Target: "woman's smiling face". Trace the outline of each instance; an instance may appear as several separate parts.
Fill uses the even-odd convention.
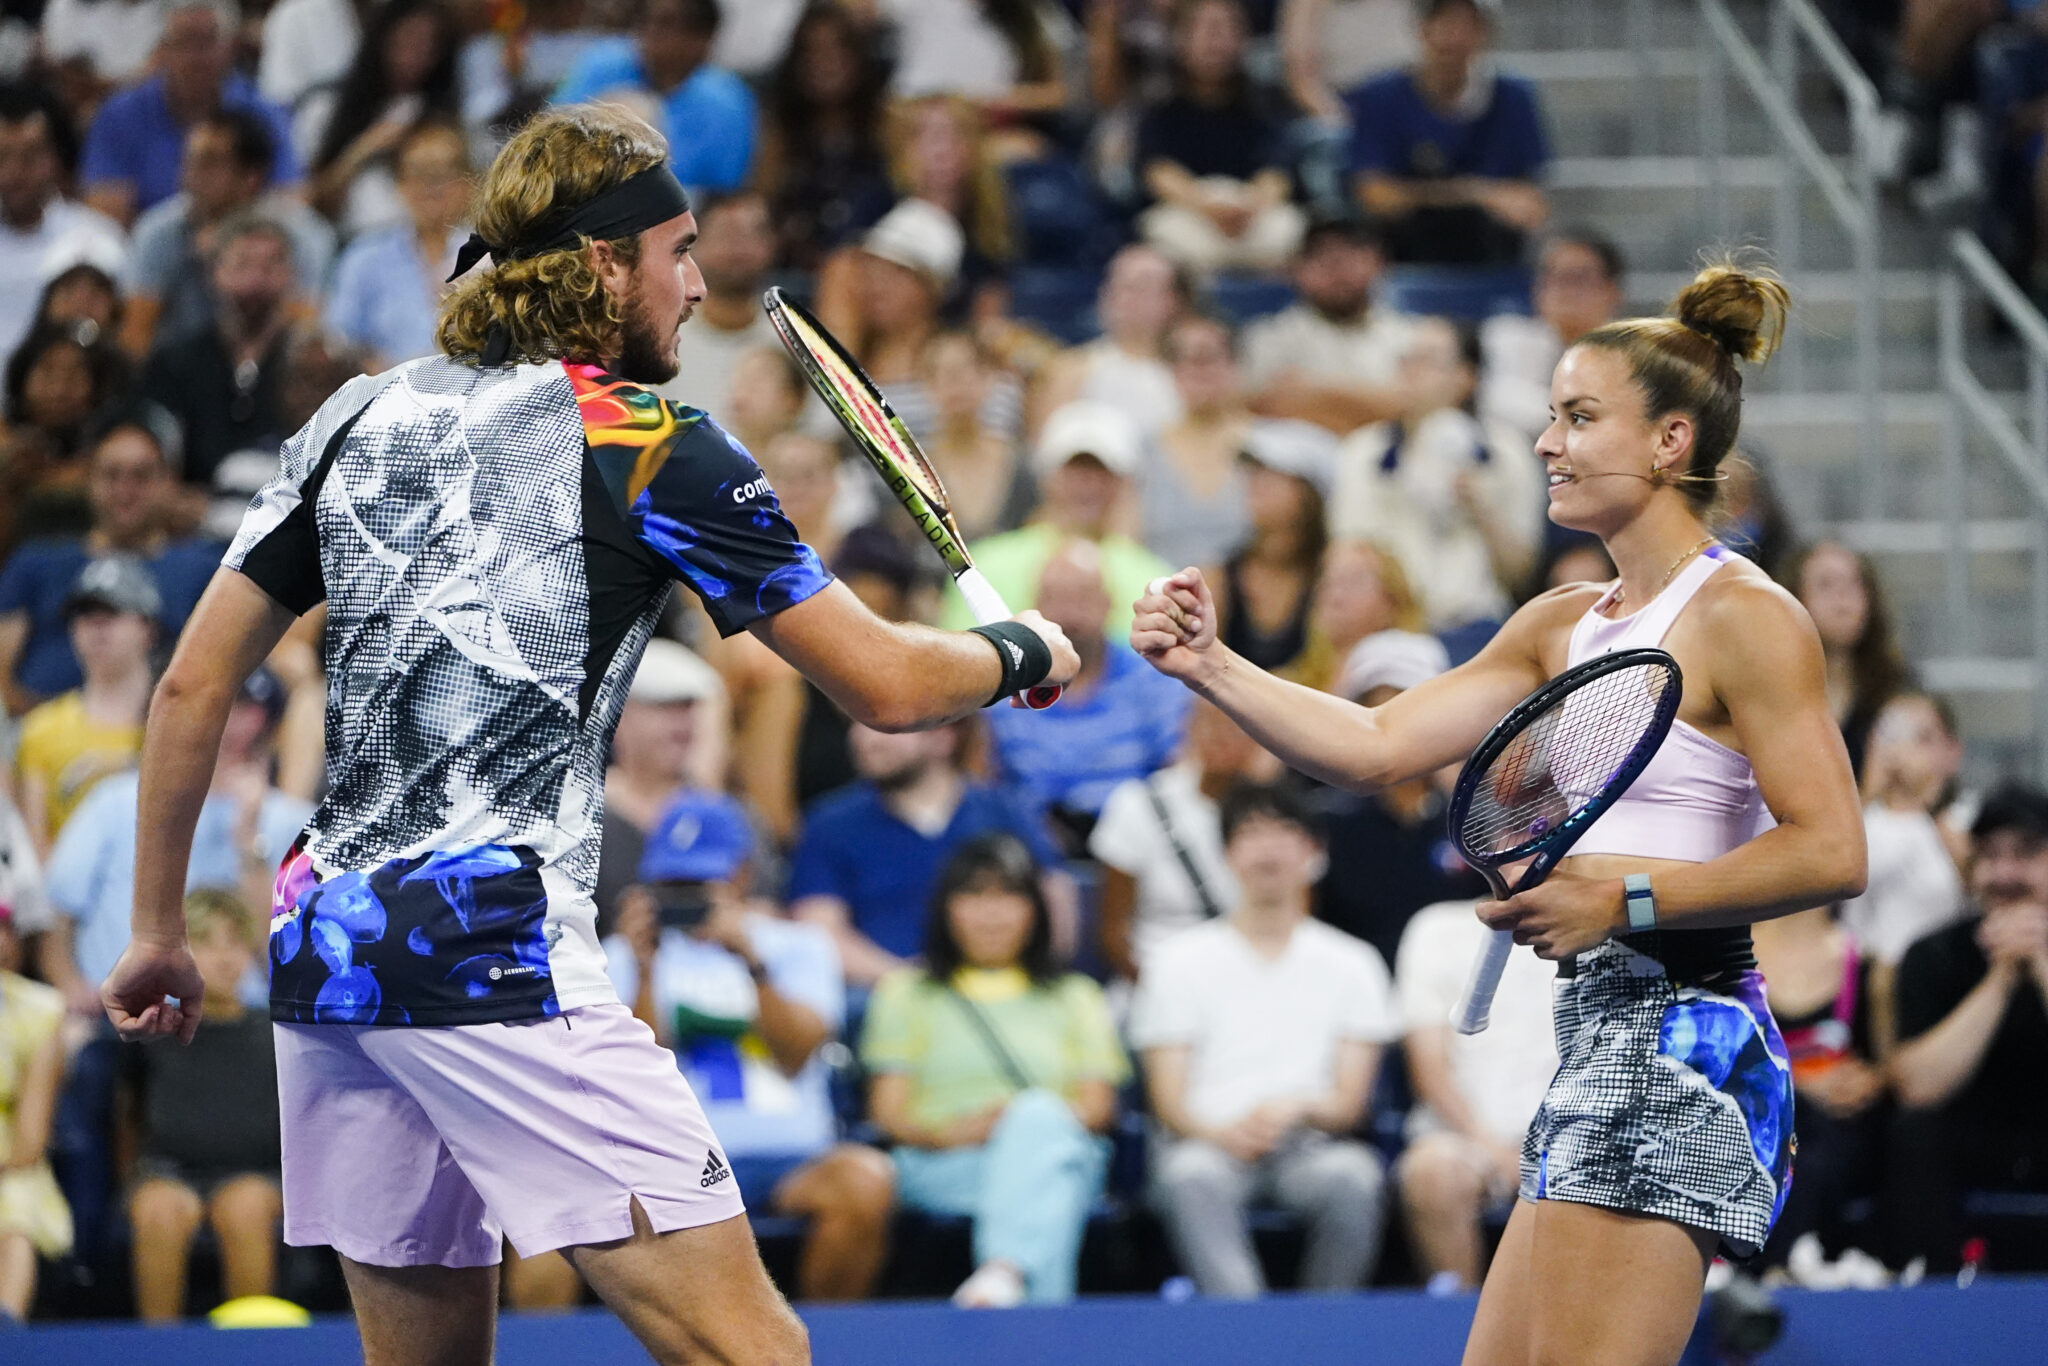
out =
[[[1650,474],[1656,468],[1681,468],[1692,441],[1692,422],[1681,413],[1651,420],[1644,411],[1644,398],[1622,353],[1602,347],[1578,346],[1567,351],[1554,372],[1551,400],[1552,421],[1535,444],[1548,472],[1549,516],[1559,525],[1604,536],[1628,522],[1653,494]]]

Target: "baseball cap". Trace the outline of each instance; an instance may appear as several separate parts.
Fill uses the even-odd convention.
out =
[[[722,688],[722,682],[715,670],[698,655],[675,641],[657,637],[648,642],[628,693],[628,701],[653,704],[697,702],[716,696]]]
[[[1325,428],[1309,422],[1289,419],[1265,419],[1254,421],[1247,430],[1241,454],[1244,459],[1268,469],[1304,480],[1327,496],[1330,486],[1337,442]]]
[[[2014,783],[2002,787],[1987,795],[1970,829],[1972,837],[1980,840],[1991,834],[2012,829],[2030,839],[2048,838],[2048,795],[2035,787]]]
[[[1112,472],[1126,477],[1137,472],[1141,457],[1141,437],[1135,422],[1119,408],[1101,400],[1081,399],[1066,403],[1047,418],[1034,453],[1034,463],[1041,474],[1051,473],[1081,454],[1093,456]]]
[[[65,599],[64,612],[66,619],[87,607],[96,606],[155,619],[161,612],[161,596],[153,574],[145,563],[132,556],[116,555],[96,559],[88,563],[74,582]]]
[[[924,275],[942,289],[949,287],[958,275],[965,250],[964,234],[954,217],[938,205],[916,198],[905,198],[874,224],[861,243],[864,251]]]
[[[743,810],[735,799],[725,793],[710,791],[685,791],[663,809],[647,839],[636,873],[643,883],[728,881],[753,855],[753,831]]]
[[[1451,665],[1443,643],[1433,636],[1394,629],[1369,634],[1354,647],[1340,671],[1337,694],[1354,701],[1382,686],[1405,690],[1445,672]]]

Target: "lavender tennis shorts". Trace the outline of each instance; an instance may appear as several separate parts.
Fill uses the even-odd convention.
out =
[[[502,1232],[521,1255],[630,1237],[635,1199],[657,1233],[705,1225],[741,1215],[743,1200],[707,1121],[672,1055],[624,1005],[608,1002],[533,1021],[424,1028],[276,1024],[275,1032],[282,1129],[286,1243],[332,1246],[351,1260],[377,1266],[479,1266],[499,1262]]]

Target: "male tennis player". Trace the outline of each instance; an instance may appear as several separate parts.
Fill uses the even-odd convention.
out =
[[[676,374],[676,332],[705,291],[689,252],[696,226],[658,134],[622,109],[570,106],[543,114],[508,143],[486,176],[459,276],[491,256],[444,304],[438,355],[348,383],[288,443],[188,626],[154,699],[144,753],[133,945],[104,986],[107,1010],[125,1038],[193,1037],[203,998],[179,911],[190,843],[227,711],[240,683],[300,613],[326,600],[328,794],[277,876],[270,947],[289,1243],[334,1245],[342,1255],[369,1366],[490,1361],[501,1231],[524,1256],[559,1247],[660,1362],[802,1363],[806,1336],[761,1269],[729,1168],[673,1060],[614,997],[593,925],[605,755],[621,703],[672,579],[689,584],[723,633],[751,630],[862,722],[893,731],[943,722],[1042,681],[1065,682],[1078,664],[1061,632],[1032,615],[957,635],[875,618],[799,542],[756,463],[701,412],[661,402],[648,387]]]

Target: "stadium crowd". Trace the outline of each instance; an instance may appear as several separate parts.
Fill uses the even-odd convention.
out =
[[[259,1293],[337,1304],[331,1271],[283,1248],[265,962],[273,874],[322,793],[325,689],[316,610],[253,679],[232,716],[193,850],[189,920],[208,1000],[193,1047],[120,1048],[96,992],[126,942],[136,846],[137,758],[154,678],[278,447],[346,377],[428,352],[475,172],[522,117],[551,100],[617,99],[662,128],[696,200],[707,298],[682,333],[674,400],[706,409],[758,458],[793,522],[840,578],[883,615],[965,624],[960,603],[776,344],[757,303],[770,282],[809,298],[927,445],[989,579],[1064,627],[1085,663],[1060,705],[901,736],[861,728],[747,634],[724,640],[679,592],[626,700],[609,769],[598,901],[614,982],[691,1078],[787,1289],[820,1300],[940,1290],[991,1307],[1186,1278],[1204,1296],[1395,1281],[1473,1287],[1517,1181],[1520,1137],[1554,1065],[1547,966],[1518,954],[1484,1036],[1454,1036],[1446,1018],[1482,929],[1469,907],[1485,888],[1448,850],[1441,776],[1362,796],[1313,786],[1136,658],[1122,642],[1133,597],[1168,567],[1207,565],[1233,648],[1308,685],[1373,705],[1468,658],[1516,604],[1547,585],[1612,576],[1599,545],[1550,528],[1532,444],[1561,349],[1622,307],[1624,261],[1600,235],[1550,224],[1535,90],[1488,60],[1493,13],[1472,0],[727,0],[221,0],[9,0],[0,51],[0,353],[7,354],[0,459],[0,1321],[38,1312],[166,1317]],[[1873,861],[1865,897],[1758,927],[1757,946],[1798,1078],[1799,1176],[1765,1263],[1815,1280],[1848,1248],[1941,1271],[1981,1256],[1985,1195],[2048,1189],[2048,794],[1960,789],[1961,741],[1945,702],[1916,688],[1869,561],[1832,541],[1801,546],[1755,454],[1726,490],[1723,531],[1804,600],[1826,645],[1829,691],[1866,790]],[[542,1309],[580,1298],[567,1262],[507,1257],[507,1302]]]

